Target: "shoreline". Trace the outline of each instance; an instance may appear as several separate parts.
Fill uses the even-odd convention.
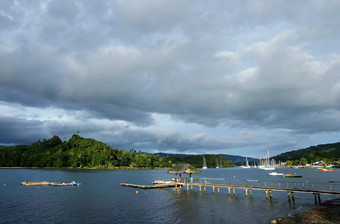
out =
[[[157,167],[153,168],[139,167],[141,168],[123,167],[103,168],[94,168],[88,167],[84,168],[76,167],[0,167],[0,169],[61,169],[78,170],[138,170],[155,169],[170,169],[172,168],[164,167],[166,168],[161,168]]]
[[[295,216],[289,217],[280,217],[273,220],[268,223],[273,224],[336,224],[340,223],[340,197],[338,198],[327,201],[324,202],[320,204],[315,208],[309,209],[308,211],[301,213],[293,215]]]

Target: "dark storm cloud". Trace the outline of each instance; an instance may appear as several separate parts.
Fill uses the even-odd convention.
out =
[[[0,144],[31,144],[39,139],[42,139],[49,136],[49,134],[44,133],[43,126],[43,122],[36,121],[30,121],[17,118],[7,117],[0,117]]]
[[[158,128],[152,114],[167,114],[183,123],[205,126],[211,129],[218,127],[235,130],[240,129],[286,129],[291,131],[286,135],[325,132],[335,132],[339,130],[340,80],[338,73],[340,67],[339,46],[339,3],[335,1],[288,2],[282,1],[269,2],[265,1],[215,1],[210,3],[191,1],[164,1],[146,0],[139,4],[134,1],[36,1],[1,1],[0,17],[0,101],[43,110],[50,107],[59,108],[72,117],[78,111],[86,111],[65,129],[65,136],[79,125],[84,133],[96,133],[96,126],[92,120],[123,121],[133,126]],[[152,149],[162,147],[175,150],[244,147],[237,142],[210,136],[198,137],[194,130],[172,130],[172,135],[164,130],[142,130],[136,131],[132,128],[112,126],[100,134],[104,136],[116,136],[117,128],[124,128],[123,135],[114,143],[123,146],[139,146]],[[61,133],[66,123],[43,120],[44,125],[52,132]],[[34,134],[36,129],[35,123],[26,118],[13,126],[31,127]],[[270,137],[264,137],[262,144],[269,141]],[[80,126],[80,120],[89,125]],[[287,147],[287,143],[281,142],[282,147]]]

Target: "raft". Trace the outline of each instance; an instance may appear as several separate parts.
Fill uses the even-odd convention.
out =
[[[73,181],[69,183],[59,183],[55,182],[39,181],[35,181],[33,182],[21,182],[21,185],[24,186],[79,186],[83,184],[83,183],[80,182],[78,183],[74,181]]]

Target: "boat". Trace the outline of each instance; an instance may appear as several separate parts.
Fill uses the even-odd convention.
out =
[[[247,158],[246,156],[246,166],[240,166],[243,168],[250,168]]]
[[[325,168],[320,171],[324,172],[334,172],[334,169],[330,168]]]
[[[257,168],[255,161],[254,162],[253,168]]]
[[[69,183],[59,183],[51,182],[50,185],[53,186],[79,186],[83,184],[81,183],[77,183],[74,181],[73,181]]]
[[[218,161],[217,159],[216,162],[216,168],[220,168]]]
[[[275,170],[275,167],[264,167],[261,169],[266,170]]]
[[[284,174],[283,177],[288,178],[302,178],[302,176],[300,175],[293,174],[295,175],[291,174]]]
[[[206,160],[205,156],[203,156],[203,165],[202,169],[207,169]]]
[[[270,173],[269,174],[269,175],[276,176],[281,176],[285,175],[282,173],[272,172]]]
[[[158,184],[171,184],[175,182],[172,180],[155,180],[154,179],[153,184],[157,185]]]
[[[80,182],[78,183],[74,181],[73,181],[69,183],[63,183],[65,182],[61,183],[54,182],[40,181],[36,181],[30,182],[24,181],[26,182],[21,182],[21,185],[24,186],[79,186],[84,184]]]
[[[266,158],[261,160],[260,162],[259,169],[268,170],[275,170],[276,164],[275,160],[273,159],[270,161],[269,151],[267,151],[267,155]]]

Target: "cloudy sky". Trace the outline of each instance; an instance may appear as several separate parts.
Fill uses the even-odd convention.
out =
[[[169,152],[197,154],[204,153],[219,153],[259,157],[264,156],[268,149],[272,155],[313,145],[340,142],[340,1],[251,0],[247,1],[147,0],[72,0],[0,0],[0,145],[27,144],[57,135],[64,139],[79,131],[81,136],[95,138],[116,148],[134,149],[146,152]]]

